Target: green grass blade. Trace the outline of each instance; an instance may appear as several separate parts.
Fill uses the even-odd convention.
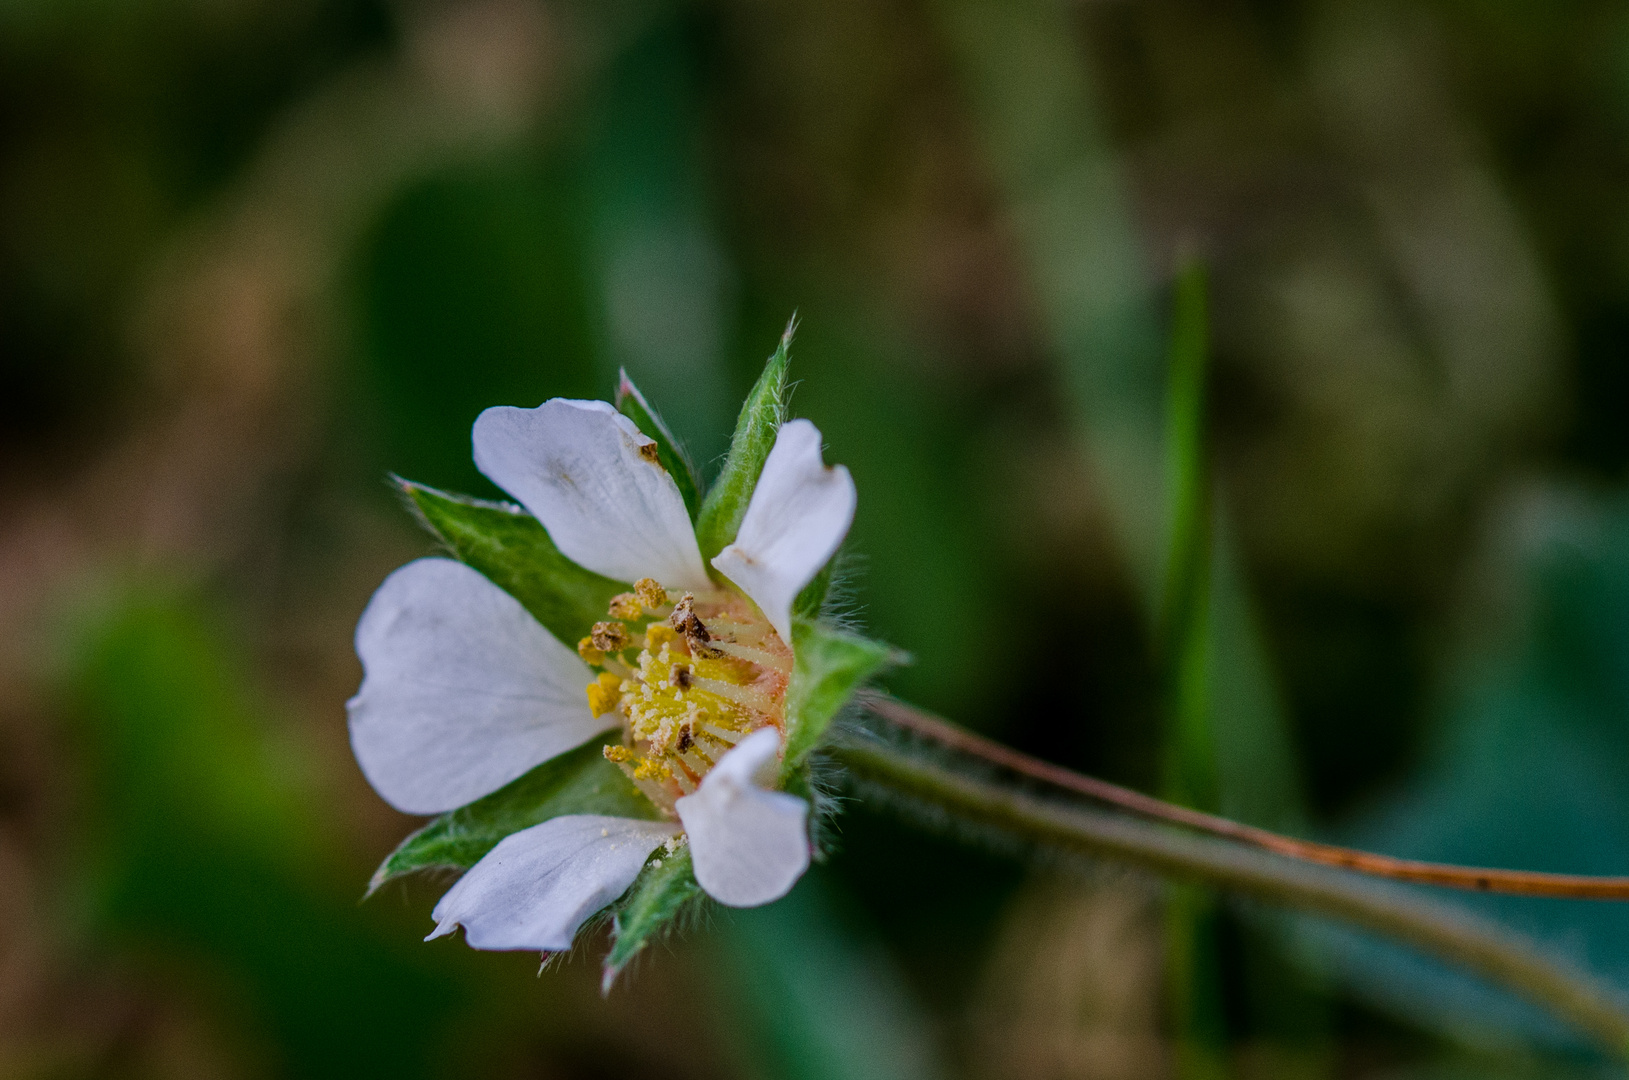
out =
[[[1190,263],[1178,275],[1173,303],[1166,423],[1166,455],[1169,526],[1159,642],[1167,702],[1167,798],[1214,811],[1217,794],[1213,734],[1210,728],[1206,677],[1208,668],[1211,577],[1210,476],[1206,450],[1205,395],[1208,347],[1205,270],[1199,263]]]

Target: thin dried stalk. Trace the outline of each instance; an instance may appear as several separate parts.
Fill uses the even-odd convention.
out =
[[[1112,806],[1139,816],[1258,847],[1294,859],[1353,871],[1373,877],[1474,891],[1570,899],[1629,900],[1629,877],[1579,875],[1472,867],[1404,859],[1290,837],[1175,804],[1034,758],[955,726],[912,707],[887,698],[871,697],[864,703],[872,713],[915,734],[1020,775]]]

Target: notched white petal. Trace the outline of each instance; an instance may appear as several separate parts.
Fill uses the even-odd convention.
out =
[[[734,542],[713,559],[712,564],[756,603],[783,639],[790,643],[791,607],[797,596],[838,550],[852,522],[856,503],[855,487],[847,469],[841,466],[826,467],[821,458],[821,434],[811,422],[800,419],[784,423],[769,454]]]
[[[438,925],[426,940],[446,935],[461,924],[468,944],[477,949],[567,951],[582,923],[621,895],[632,884],[652,850],[679,831],[671,824],[598,815],[560,816],[507,836],[473,867],[442,897],[431,914]]]
[[[762,728],[731,749],[704,778],[696,793],[678,799],[675,806],[689,838],[696,880],[708,894],[720,902],[733,907],[753,907],[784,897],[808,867],[810,856],[807,821],[809,807],[805,800],[784,792],[764,790],[762,785],[772,782],[780,752],[781,734],[773,728]]]
[[[348,704],[352,750],[371,785],[393,806],[408,813],[437,813],[462,806],[503,786],[544,761],[609,728],[614,717],[593,718],[583,690],[594,675],[573,651],[555,639],[512,597],[469,566],[447,559],[429,558],[409,563],[391,574],[374,594],[357,626],[356,647],[365,672],[361,688]]]
[[[606,402],[553,399],[534,409],[495,407],[483,411],[473,427],[474,460],[481,471],[525,506],[543,524],[562,553],[586,568],[623,582],[651,577],[672,588],[705,589],[709,584],[691,522],[676,483],[657,460],[654,442]]]

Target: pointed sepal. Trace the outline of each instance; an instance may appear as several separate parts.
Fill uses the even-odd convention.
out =
[[[833,582],[836,576],[836,567],[841,556],[841,552],[829,560],[809,583],[799,593],[792,606],[792,613],[795,618],[816,619],[822,614],[828,598],[831,594]]]
[[[696,521],[701,505],[701,485],[693,463],[681,444],[624,371],[620,375],[616,401],[617,409],[636,424],[645,435],[655,441],[659,462],[675,481],[692,522]]]
[[[613,946],[604,961],[602,971],[602,993],[608,993],[618,975],[631,960],[653,940],[704,901],[704,893],[695,878],[690,850],[686,845],[670,855],[659,852],[646,866],[618,906],[613,923]]]
[[[764,370],[743,404],[725,461],[697,516],[696,532],[703,559],[708,562],[734,540],[765,462],[784,418],[789,350],[795,327],[793,323],[788,325],[775,352],[766,363]]]
[[[783,777],[793,772],[820,741],[832,721],[859,688],[889,666],[905,662],[908,656],[891,646],[805,618],[795,618],[793,625],[794,666],[786,697],[787,739],[782,768]]]
[[[605,618],[610,600],[628,586],[583,568],[562,554],[539,522],[519,507],[454,495],[399,478],[395,481],[422,524],[445,545],[453,556],[477,570],[518,600],[550,633],[570,647],[590,631],[594,623]]]
[[[421,869],[469,869],[507,836],[555,817],[571,814],[596,814],[652,820],[659,816],[653,806],[602,753],[607,739],[597,739],[539,765],[501,789],[459,809],[442,814],[404,840],[380,866],[369,883],[369,895],[390,880]]]

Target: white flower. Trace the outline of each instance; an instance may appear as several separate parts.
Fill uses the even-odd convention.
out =
[[[677,484],[659,463],[654,442],[606,402],[553,399],[535,409],[492,407],[479,416],[472,432],[476,465],[542,523],[561,552],[585,568],[637,586],[614,600],[606,617],[574,650],[553,637],[512,597],[468,565],[442,558],[424,558],[398,569],[378,589],[359,622],[356,639],[365,679],[349,705],[351,742],[366,777],[391,806],[414,814],[438,813],[465,805],[603,732],[622,729],[622,740],[605,751],[656,807],[658,821],[569,814],[514,833],[498,844],[443,897],[434,911],[436,937],[460,925],[475,948],[563,950],[584,920],[625,892],[657,847],[689,843],[697,882],[714,898],[733,907],[763,904],[785,895],[810,862],[806,801],[771,788],[785,741],[785,693],[792,669],[791,610],[794,599],[836,552],[852,520],[856,494],[847,470],[822,464],[820,433],[806,420],[782,425],[732,544],[711,561],[721,580],[709,575]]]

